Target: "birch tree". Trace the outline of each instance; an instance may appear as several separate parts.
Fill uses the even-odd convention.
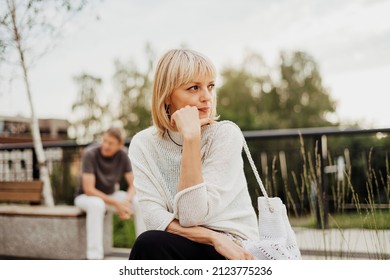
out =
[[[61,26],[66,22],[59,19],[66,19],[65,14],[70,14],[79,11],[84,7],[85,1],[81,0],[20,0],[0,0],[0,62],[6,61],[11,65],[13,64],[21,70],[21,74],[25,88],[30,110],[31,118],[31,129],[34,147],[39,166],[40,178],[43,182],[43,193],[44,201],[47,206],[54,206],[54,202],[48,169],[42,143],[38,121],[34,107],[32,89],[30,79],[30,67],[32,62],[44,54],[47,47],[44,42],[50,42],[50,38],[60,31]]]

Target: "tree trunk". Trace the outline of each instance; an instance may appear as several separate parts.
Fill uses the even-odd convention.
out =
[[[26,63],[24,57],[24,53],[23,49],[21,45],[21,39],[17,24],[16,17],[16,11],[15,4],[12,0],[10,4],[8,1],[10,12],[12,19],[14,38],[19,55],[19,61],[20,65],[23,70],[23,74],[26,90],[28,97],[31,114],[31,129],[35,152],[37,157],[40,173],[40,178],[43,182],[43,195],[45,204],[50,207],[54,206],[54,201],[52,193],[52,189],[48,169],[46,164],[46,160],[43,148],[40,132],[38,121],[35,115],[35,112],[33,104],[31,91],[28,74]]]

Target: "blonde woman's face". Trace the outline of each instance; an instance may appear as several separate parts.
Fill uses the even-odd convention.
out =
[[[166,102],[169,106],[171,115],[176,111],[188,105],[197,107],[199,114],[199,118],[206,118],[210,117],[212,109],[213,104],[213,96],[215,93],[214,86],[215,88],[215,83],[213,78],[200,78],[198,77],[189,83],[185,84],[174,90]]]

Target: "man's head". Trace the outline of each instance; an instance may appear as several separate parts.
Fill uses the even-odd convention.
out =
[[[101,149],[101,154],[105,157],[111,157],[115,155],[123,146],[124,145],[125,137],[124,132],[119,128],[109,128],[109,129],[105,131],[102,137],[102,141],[100,151]]]

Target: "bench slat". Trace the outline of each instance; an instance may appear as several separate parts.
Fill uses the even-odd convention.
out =
[[[0,190],[5,189],[35,189],[39,190],[42,189],[43,185],[43,183],[42,181],[34,180],[36,181],[32,181],[10,182],[6,181],[0,182]]]
[[[41,193],[32,193],[24,192],[26,193],[7,192],[0,192],[0,201],[13,201],[36,202],[40,202],[42,197],[41,198]]]
[[[38,180],[33,181],[13,182],[0,182],[0,201],[4,201],[11,202],[15,201],[18,202],[41,202],[42,196],[43,182]]]
[[[0,193],[10,192],[19,193],[26,192],[35,193],[39,193],[43,190],[40,188],[32,188],[24,187],[22,188],[0,188]]]

